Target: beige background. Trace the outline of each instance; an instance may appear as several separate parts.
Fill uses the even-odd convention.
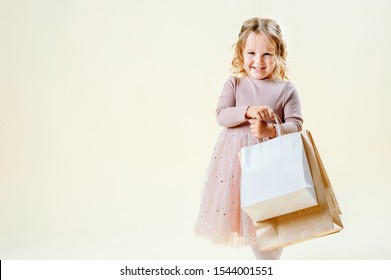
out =
[[[391,259],[390,180],[389,164],[391,127],[388,119],[390,112],[391,19],[389,14],[391,2],[385,0],[359,1],[177,1],[104,1],[86,0],[54,1],[0,0],[0,259],[254,259],[249,249],[225,248],[195,236],[192,232],[197,215],[203,177],[220,128],[215,122],[214,109],[223,84],[228,77],[233,45],[243,21],[256,16],[275,18],[280,24],[288,46],[291,81],[296,85],[301,98],[306,128],[312,131],[343,211],[344,230],[338,234],[289,247],[284,252],[282,259]]]

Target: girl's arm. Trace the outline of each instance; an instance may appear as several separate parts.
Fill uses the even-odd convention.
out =
[[[216,110],[216,116],[218,124],[225,127],[234,127],[242,123],[247,122],[246,114],[248,106],[242,106],[236,107],[236,82],[234,77],[230,77],[225,83],[221,94],[219,98]]]
[[[302,119],[301,106],[299,96],[294,86],[290,83],[288,83],[287,88],[283,110],[283,126],[285,133],[298,132],[302,130],[303,118]]]
[[[298,132],[302,130],[302,126],[303,120],[301,116],[301,109],[299,97],[296,90],[292,84],[288,83],[284,93],[284,98],[281,118],[284,131],[286,133]],[[266,106],[251,106],[249,109],[252,118],[248,120],[250,124],[250,130],[253,135],[258,138],[262,138],[267,137],[272,138],[276,137],[276,133],[275,129],[273,125],[267,122],[267,118],[270,118],[270,111],[271,109]]]

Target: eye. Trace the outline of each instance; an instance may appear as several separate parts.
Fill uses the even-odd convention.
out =
[[[250,52],[252,51],[246,53],[250,55],[255,55],[255,52]]]
[[[264,53],[263,56],[265,59],[272,59],[274,55],[275,54],[269,53]]]

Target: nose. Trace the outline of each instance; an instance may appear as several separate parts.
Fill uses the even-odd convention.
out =
[[[261,55],[256,55],[255,60],[256,62],[262,65],[264,62],[264,57]]]

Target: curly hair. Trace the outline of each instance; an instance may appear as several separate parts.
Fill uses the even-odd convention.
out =
[[[276,53],[276,66],[273,73],[283,80],[288,80],[287,74],[286,55],[287,57],[286,45],[283,39],[280,27],[276,21],[272,19],[264,18],[253,18],[244,22],[241,28],[238,40],[234,46],[235,47],[234,56],[231,63],[232,67],[231,72],[236,76],[242,76],[246,74],[244,67],[244,63],[243,52],[248,37],[250,33],[254,32],[259,33],[266,35],[269,40],[275,45]]]

